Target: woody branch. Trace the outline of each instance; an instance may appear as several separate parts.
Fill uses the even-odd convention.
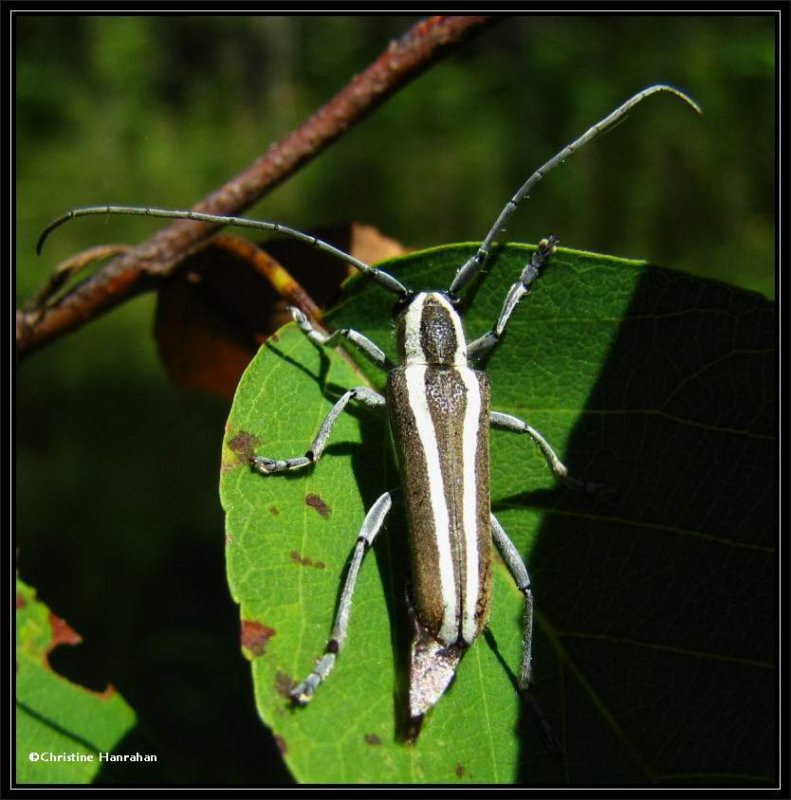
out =
[[[494,22],[494,18],[483,16],[434,16],[421,21],[396,40],[364,71],[355,77],[336,95],[305,122],[228,182],[195,205],[194,210],[206,213],[229,215],[239,214],[323,151],[399,89],[421,74],[424,70]],[[130,298],[156,287],[161,279],[171,274],[176,266],[216,231],[219,226],[189,221],[179,221],[168,225],[144,242],[106,264],[92,276],[50,304],[34,310],[24,307],[16,313],[16,339],[18,356],[23,356],[75,329]]]

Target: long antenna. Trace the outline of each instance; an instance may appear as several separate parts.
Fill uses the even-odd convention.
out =
[[[41,253],[44,244],[50,233],[60,226],[73,219],[84,216],[116,214],[146,216],[173,219],[181,219],[275,232],[298,240],[349,264],[391,292],[399,295],[407,292],[406,288],[395,278],[387,273],[372,267],[340,249],[314,236],[278,223],[251,219],[242,217],[215,215],[195,211],[173,210],[149,207],[102,206],[73,209],[49,224],[40,235],[36,248],[37,255]]]
[[[460,291],[484,265],[489,255],[492,244],[505,227],[507,222],[521,201],[525,199],[538,181],[549,171],[565,160],[573,153],[607,128],[619,120],[635,106],[647,97],[657,92],[665,91],[675,95],[692,107],[697,113],[702,113],[700,107],[688,96],[674,87],[663,84],[657,84],[648,87],[637,93],[567,146],[533,173],[530,177],[507,203],[475,254],[458,270],[448,292],[453,293]]]

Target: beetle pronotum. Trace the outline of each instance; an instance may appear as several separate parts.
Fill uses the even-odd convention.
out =
[[[316,330],[304,314],[293,308],[293,317],[307,337],[318,346],[335,346],[344,338],[372,363],[388,373],[385,395],[363,386],[348,390],[333,406],[306,454],[285,459],[251,456],[250,466],[264,476],[307,468],[320,460],[335,422],[351,400],[374,409],[386,409],[400,468],[411,555],[411,612],[414,624],[409,685],[409,712],[415,726],[446,691],[461,658],[488,622],[491,590],[491,543],[498,549],[525,600],[519,689],[526,693],[532,682],[533,601],[527,569],[519,552],[490,510],[489,427],[526,434],[537,444],[556,478],[576,488],[597,491],[602,487],[575,480],[541,434],[521,419],[491,410],[487,376],[475,368],[498,344],[514,311],[555,251],[557,240],[553,235],[542,241],[505,298],[497,320],[486,334],[467,344],[458,307],[459,294],[485,265],[492,247],[515,209],[544,175],[647,97],[659,91],[669,91],[700,112],[695,102],[674,87],[658,84],[638,92],[535,171],[503,208],[475,254],[458,269],[448,290],[409,291],[399,280],[310,235],[276,223],[187,211],[109,206],[74,209],[49,225],[39,238],[38,251],[52,229],[78,216],[118,213],[184,219],[274,231],[300,240],[349,263],[397,297],[394,314],[400,363],[396,367],[376,344],[353,329],[337,330],[329,335]],[[308,703],[333,669],[346,638],[356,581],[364,556],[381,529],[393,503],[393,493],[387,490],[376,501],[366,515],[353,550],[332,630],[323,654],[309,675],[292,689],[291,696],[299,705]]]

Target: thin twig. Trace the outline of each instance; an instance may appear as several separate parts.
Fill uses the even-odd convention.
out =
[[[96,246],[83,251],[67,259],[56,267],[45,284],[25,302],[22,308],[26,312],[36,313],[39,317],[46,306],[56,303],[56,295],[68,281],[85,270],[96,261],[113,257],[129,252],[133,249],[130,245],[122,244],[106,244]]]
[[[263,278],[277,291],[278,295],[292,305],[296,306],[306,315],[317,321],[321,319],[321,310],[300,283],[288,271],[282,264],[262,249],[250,241],[235,236],[225,235],[217,235],[212,241],[212,246],[218,246],[230,253],[250,263]]]
[[[435,16],[419,22],[398,40],[391,42],[383,54],[297,129],[270,149],[249,167],[194,207],[201,212],[229,215],[237,214],[253,204],[297,169],[315,157],[396,91],[437,61],[494,22],[494,18],[481,16]],[[23,309],[17,312],[16,338],[19,357],[23,356],[71,331],[137,294],[156,287],[158,279],[171,273],[175,266],[215,231],[217,226],[184,221],[170,224],[127,254],[110,262],[94,275],[44,310],[36,320],[27,317]]]

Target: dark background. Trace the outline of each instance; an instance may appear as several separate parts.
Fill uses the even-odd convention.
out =
[[[250,212],[302,228],[356,220],[373,225],[414,248],[481,238],[506,199],[533,169],[636,90],[655,82],[669,82],[689,92],[705,109],[700,118],[668,95],[651,98],[616,129],[597,140],[541,182],[510,225],[511,239],[532,242],[555,231],[565,246],[629,257],[712,277],[771,295],[774,291],[775,41],[774,18],[753,16],[512,17],[442,61]],[[172,387],[159,364],[152,332],[155,298],[146,295],[24,360],[17,373],[18,571],[85,638],[82,646],[60,650],[52,660],[62,671],[97,689],[113,683],[138,712],[139,724],[122,749],[158,753],[159,766],[106,768],[102,780],[182,782],[269,782],[289,779],[254,709],[249,670],[239,650],[237,613],[225,587],[222,514],[217,495],[219,452],[227,401]],[[408,17],[121,17],[25,16],[16,18],[18,301],[33,293],[59,261],[92,244],[140,241],[155,223],[124,218],[77,221],[57,232],[40,259],[34,255],[34,241],[46,223],[72,206],[111,203],[189,207],[305,119],[416,20]]]

